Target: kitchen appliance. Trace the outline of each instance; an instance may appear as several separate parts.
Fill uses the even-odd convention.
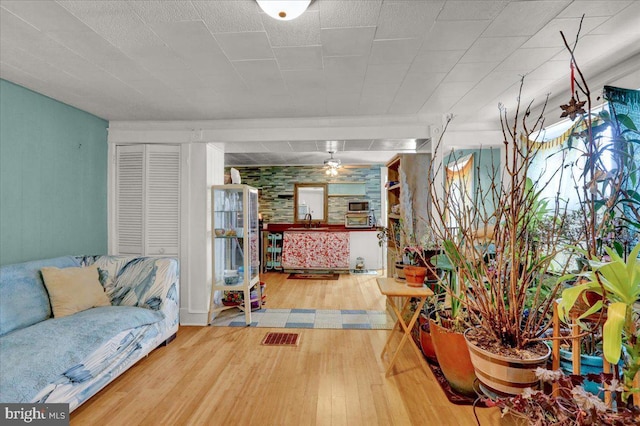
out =
[[[371,228],[370,219],[370,214],[367,212],[359,212],[357,213],[347,213],[345,216],[345,228]]]
[[[348,210],[347,208],[348,213],[367,213],[371,210],[371,206],[369,201],[367,200],[356,200],[354,201],[349,201],[348,204]]]

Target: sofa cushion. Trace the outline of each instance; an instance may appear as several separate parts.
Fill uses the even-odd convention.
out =
[[[72,368],[78,369],[78,364],[84,363],[88,356],[97,350],[120,332],[164,320],[164,315],[160,312],[142,308],[123,306],[109,306],[89,309],[67,317],[50,319],[0,337],[0,401],[5,402],[31,401],[41,389]]]
[[[43,267],[53,266],[61,268],[79,266],[79,261],[73,256],[62,257],[2,266],[0,270],[0,336],[20,328],[26,327],[51,317],[51,311],[48,294],[42,281],[40,270]]]
[[[96,265],[85,267],[73,267],[60,269],[55,267],[46,267],[41,269],[43,280],[49,294],[49,296],[54,318],[59,318],[70,315],[91,308],[101,306],[109,306],[111,303],[99,281],[98,270]]]

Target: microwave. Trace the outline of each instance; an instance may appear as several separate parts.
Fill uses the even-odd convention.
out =
[[[356,201],[349,201],[348,203],[348,207],[347,211],[350,213],[355,212],[367,212],[367,214],[370,210],[370,202],[367,200],[360,200]]]
[[[371,228],[371,219],[369,213],[347,213],[345,216],[345,228]]]

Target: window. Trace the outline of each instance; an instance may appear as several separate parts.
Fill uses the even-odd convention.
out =
[[[576,135],[586,128],[585,122],[580,119],[575,122],[567,121],[543,130],[539,134],[530,136],[530,144],[539,150],[531,163],[527,174],[537,185],[540,192],[540,197],[552,200],[559,196],[563,203],[567,202],[567,209],[570,211],[578,209],[585,184],[582,174],[586,167],[585,144],[583,139]],[[595,137],[598,148],[602,153],[596,165],[596,169],[604,173],[613,169],[614,162],[612,151],[612,139],[611,128],[609,127]],[[535,138],[539,141],[532,142]],[[564,168],[560,167],[564,164]]]

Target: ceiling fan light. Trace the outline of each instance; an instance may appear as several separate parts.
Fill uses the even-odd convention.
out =
[[[331,176],[337,176],[338,174],[338,169],[334,167],[330,167],[325,171],[326,175]]]
[[[305,12],[311,1],[312,0],[256,0],[262,10],[271,17],[277,20],[284,21],[292,20],[298,17]]]
[[[324,161],[325,166],[336,168],[340,167],[341,163],[342,162],[338,159],[334,159],[332,158]]]

